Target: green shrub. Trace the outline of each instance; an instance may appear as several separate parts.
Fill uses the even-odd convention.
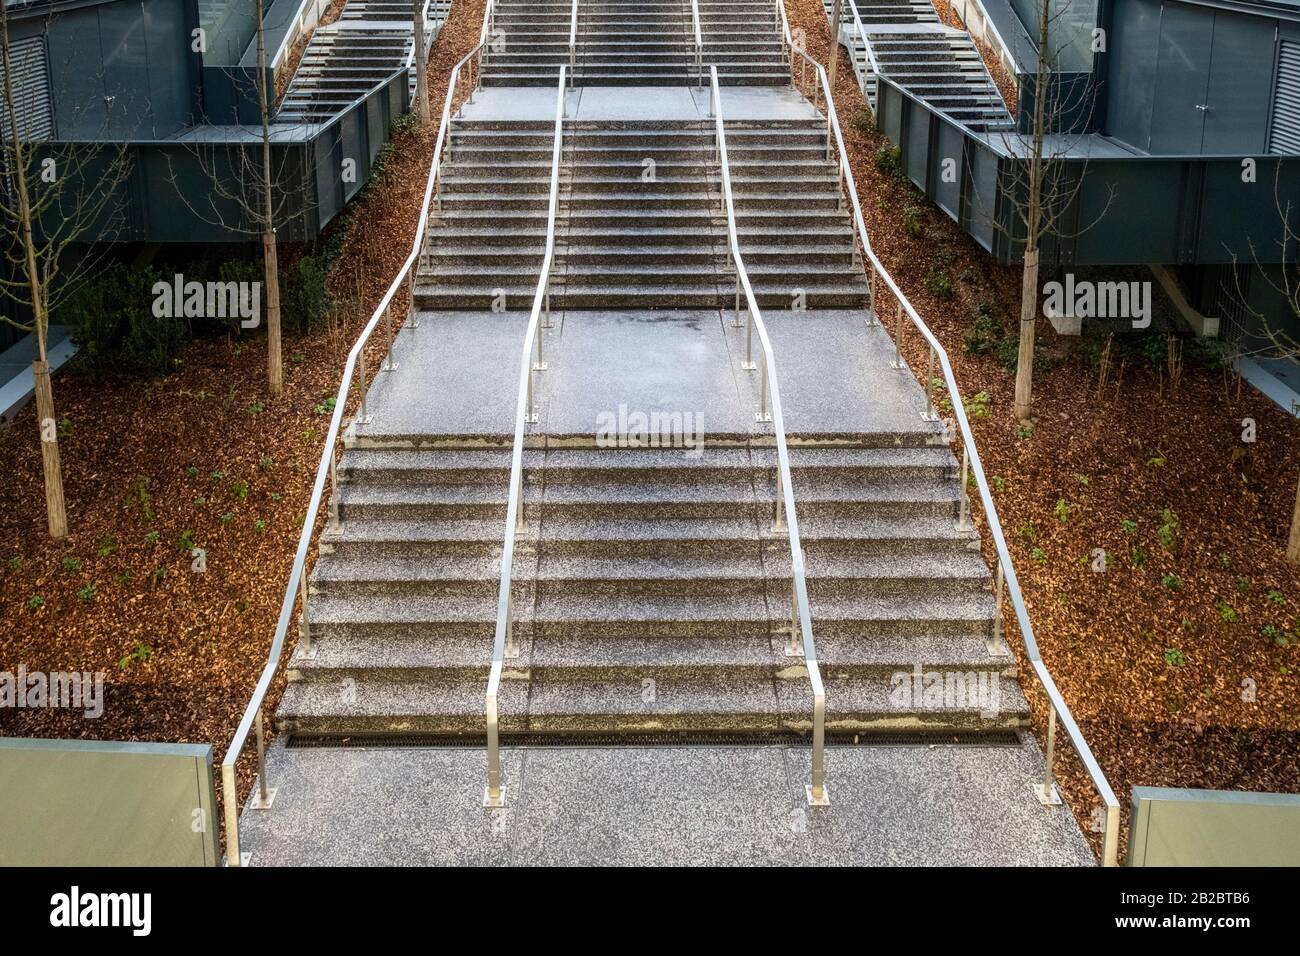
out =
[[[1004,336],[1001,318],[992,304],[985,299],[978,303],[974,322],[966,334],[964,344],[966,353],[972,356],[989,354],[995,351]]]
[[[161,277],[152,267],[134,269],[115,263],[84,283],[53,314],[52,321],[66,325],[79,349],[72,363],[75,370],[93,380],[121,379],[141,375],[161,375],[172,371],[179,361],[182,349],[190,334],[189,324],[182,318],[161,318],[153,315],[154,287]]]
[[[323,325],[334,304],[327,287],[327,271],[321,259],[313,256],[303,256],[294,267],[281,276],[281,318],[283,330],[294,333],[311,333]]]
[[[896,178],[902,178],[903,172],[900,148],[888,143],[884,143],[879,148],[874,161],[877,169],[881,172]]]

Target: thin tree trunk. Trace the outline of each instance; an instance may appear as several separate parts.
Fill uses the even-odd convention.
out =
[[[431,111],[427,80],[427,52],[425,48],[425,27],[422,8],[423,0],[413,0],[414,10],[414,60],[416,67],[416,101],[418,114],[421,124],[428,124],[431,119]]]
[[[1288,541],[1286,556],[1288,563],[1295,565],[1300,563],[1300,483],[1298,483],[1296,499],[1293,508],[1293,512]]]
[[[1021,421],[1029,421],[1032,405],[1032,375],[1034,360],[1036,322],[1038,301],[1039,250],[1035,248],[1026,252],[1022,277],[1022,293],[1019,342],[1014,403],[1014,415]]]
[[[17,193],[24,255],[23,261],[30,292],[38,354],[33,369],[47,508],[47,524],[51,538],[62,539],[68,533],[55,414],[48,366],[47,337],[48,330],[47,291],[41,280],[33,231],[32,213],[26,178],[26,154],[19,128],[13,88],[7,13],[0,0],[0,64],[3,68],[3,83],[12,139],[14,185]]]
[[[268,351],[268,384],[270,395],[277,396],[282,391],[282,364],[278,270],[272,189],[271,154],[269,127],[270,121],[264,26],[264,1],[256,0],[258,83],[263,143],[262,184],[263,201],[262,223]]]
[[[1032,409],[1032,384],[1036,318],[1038,310],[1039,241],[1043,230],[1042,196],[1044,175],[1043,160],[1045,135],[1050,11],[1049,0],[1042,0],[1040,8],[1039,47],[1035,77],[1034,100],[1033,153],[1031,157],[1028,208],[1026,219],[1026,247],[1022,280],[1021,318],[1014,404],[1014,414],[1020,421],[1029,421]]]
[[[47,509],[47,523],[50,536],[55,539],[63,539],[68,533],[56,420],[48,364],[39,358],[33,364],[37,418],[41,436],[42,460]]]

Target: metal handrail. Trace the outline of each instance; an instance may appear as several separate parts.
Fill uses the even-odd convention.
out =
[[[578,14],[578,0],[572,0],[569,45],[569,83],[574,82],[574,76],[576,72],[576,49]]]
[[[421,214],[409,254],[348,354],[293,564],[274,635],[265,666],[221,764],[223,812],[226,824],[227,866],[241,866],[238,829],[239,803],[235,766],[255,728],[258,754],[257,808],[270,808],[274,793],[267,780],[262,707],[283,654],[285,640],[297,598],[302,597],[299,643],[306,657],[312,654],[307,621],[307,590],[306,563],[327,480],[330,488],[329,519],[332,526],[338,522],[336,446],[355,369],[360,371],[360,405],[353,423],[370,421],[366,411],[366,371],[365,346],[383,318],[387,327],[389,364],[385,368],[390,369],[393,337],[392,303],[400,287],[409,278],[423,248],[432,206],[441,183],[441,164],[449,132],[452,105],[463,68],[480,55],[485,48],[494,0],[487,0],[479,43],[451,70],[425,191]],[[408,313],[414,329],[413,282],[409,291]]]
[[[882,72],[879,66],[879,62],[875,56],[873,48],[857,9],[855,0],[846,0],[852,13],[854,24],[854,29],[863,43],[872,72],[878,75]]]
[[[703,45],[701,23],[699,15],[698,0],[691,0],[691,10],[695,40],[695,63],[699,86],[704,87],[704,76],[702,60],[703,52]]]
[[[501,563],[498,609],[492,659],[485,697],[488,773],[483,802],[484,807],[500,807],[506,805],[500,770],[498,698],[504,661],[518,656],[513,634],[512,571],[515,537],[526,528],[522,497],[523,485],[522,456],[525,424],[537,422],[534,394],[533,373],[546,370],[539,324],[544,309],[546,328],[550,326],[550,283],[555,247],[555,229],[558,205],[559,175],[566,101],[566,67],[561,63],[558,85],[545,252],[522,351],[505,532]]]
[[[968,8],[972,3],[979,14],[984,35],[980,37],[986,44],[990,42],[988,35],[991,31],[993,41],[997,48],[998,58],[1001,65],[1011,78],[1015,77],[1019,69],[1010,47],[1003,38],[995,22],[985,8],[982,0],[953,0],[952,6],[962,22],[967,32],[974,36],[969,23]]]
[[[938,361],[952,405],[962,443],[962,463],[958,528],[968,529],[969,508],[968,475],[973,473],[998,558],[994,639],[999,644],[1002,639],[1002,607],[1004,591],[1010,598],[1031,665],[1040,682],[1050,707],[1043,799],[1050,800],[1054,791],[1053,763],[1056,725],[1058,717],[1104,805],[1102,865],[1117,866],[1120,804],[1042,659],[994,503],[946,350],[927,326],[873,250],[869,240],[829,83],[822,65],[793,46],[782,0],[776,0],[781,13],[784,42],[813,66],[819,80],[819,92],[827,98],[828,144],[837,149],[841,187],[846,191],[862,253],[871,264],[870,295],[873,313],[877,311],[876,288],[878,278],[883,280],[896,301],[896,366],[906,368],[901,359],[904,313],[930,346],[931,374],[926,378],[927,410],[933,410],[933,362]]]
[[[814,703],[811,782],[806,787],[808,802],[816,807],[829,804],[824,777],[825,693],[816,654],[790,466],[774,353],[744,263],[739,244],[717,67],[711,64],[711,111],[714,117],[723,206],[726,214],[730,257],[736,273],[737,289],[737,324],[739,320],[740,292],[742,288],[748,309],[747,338],[745,368],[753,371],[753,337],[757,330],[762,352],[758,420],[772,422],[777,453],[777,483],[773,531],[787,530],[791,552],[792,586],[792,607],[790,640],[785,654],[791,657],[802,656],[806,665]],[[769,391],[771,412],[766,411]]]

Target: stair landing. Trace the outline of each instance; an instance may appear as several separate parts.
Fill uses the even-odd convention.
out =
[[[826,754],[831,806],[808,807],[803,788],[809,774],[808,748],[784,746],[734,747],[502,748],[506,807],[487,811],[481,805],[486,762],[481,748],[334,749],[288,748],[278,739],[267,752],[268,777],[277,790],[273,810],[244,812],[241,819],[241,844],[253,866],[668,865],[757,866],[1094,866],[1095,860],[1067,805],[1042,807],[1031,789],[1043,774],[1043,760],[1035,742],[1007,746],[830,746]]]

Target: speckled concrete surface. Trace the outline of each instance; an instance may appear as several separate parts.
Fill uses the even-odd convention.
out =
[[[811,758],[808,749],[783,747],[611,748],[506,748],[502,754],[508,806],[494,811],[481,807],[486,763],[482,749],[287,749],[279,739],[268,753],[269,776],[278,793],[271,811],[246,810],[241,819],[241,843],[256,865],[910,865],[1096,865],[1068,807],[1042,808],[1031,791],[1044,766],[1036,743],[1013,747],[841,747],[826,753],[830,807],[809,808],[803,795]]]

